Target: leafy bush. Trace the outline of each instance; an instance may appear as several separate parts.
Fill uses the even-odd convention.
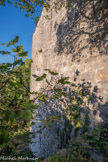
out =
[[[20,152],[26,145],[29,138],[29,125],[30,121],[32,118],[32,114],[34,106],[32,107],[33,103],[29,100],[30,94],[30,87],[29,89],[30,81],[30,72],[31,60],[27,58],[24,62],[22,58],[26,57],[27,56],[27,52],[25,52],[22,45],[17,44],[19,39],[18,36],[12,40],[8,43],[4,43],[0,45],[4,45],[8,47],[13,46],[12,51],[0,51],[0,54],[12,56],[14,58],[14,62],[12,63],[4,63],[0,64],[0,115],[0,151],[1,155],[5,155],[16,154]]]

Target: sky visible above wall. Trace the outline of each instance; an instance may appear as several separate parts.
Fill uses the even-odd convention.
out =
[[[21,14],[20,9],[16,8],[9,4],[5,6],[7,7],[1,6],[0,7],[0,44],[3,43],[7,43],[11,40],[13,40],[15,36],[19,36],[19,44],[22,44],[24,48],[25,51],[28,51],[28,57],[31,58],[32,52],[32,35],[35,29],[35,25],[34,20],[29,18],[25,18],[23,11]],[[13,58],[9,56],[4,56],[0,55],[0,63],[9,62],[13,62]],[[0,51],[3,50],[9,50],[3,46],[0,46]]]

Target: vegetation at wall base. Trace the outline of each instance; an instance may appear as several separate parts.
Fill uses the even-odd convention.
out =
[[[96,128],[92,130],[92,134],[87,136],[88,135],[82,135],[82,137],[78,138],[74,138],[71,140],[70,140],[68,145],[64,148],[58,151],[56,155],[48,157],[48,159],[41,160],[37,160],[37,162],[88,162],[93,162],[95,161],[91,158],[91,154],[95,153],[94,152],[98,153],[98,155],[104,155],[104,161],[106,162],[108,159],[108,129],[106,125],[107,124],[103,124],[96,127]],[[98,137],[97,135],[98,133]]]

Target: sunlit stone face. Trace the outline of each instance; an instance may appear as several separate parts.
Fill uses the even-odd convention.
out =
[[[79,3],[81,4],[74,4],[72,8],[69,9],[63,8],[56,13],[53,8],[47,12],[43,9],[41,17],[35,31],[33,35],[33,44],[32,57],[33,61],[31,69],[31,88],[31,92],[40,90],[44,86],[44,82],[36,82],[34,77],[32,75],[41,75],[45,73],[44,69],[49,69],[53,70],[57,72],[63,76],[69,76],[72,81],[74,80],[74,83],[81,83],[81,80],[85,79],[87,81],[92,83],[92,87],[97,86],[98,90],[99,91],[95,94],[103,99],[100,101],[93,100],[89,106],[91,111],[90,116],[91,124],[93,127],[95,122],[96,123],[107,121],[104,115],[104,111],[106,114],[108,110],[108,50],[108,40],[107,42],[108,35],[107,29],[105,24],[108,22],[107,17],[103,16],[101,20],[102,15],[98,15],[97,18],[95,14],[93,17],[93,12],[90,4],[88,5]],[[45,106],[41,107],[34,112],[34,120],[35,124],[31,126],[31,130],[30,131],[34,133],[35,137],[31,141],[29,147],[35,156],[40,157],[46,157],[50,155],[54,155],[60,147],[61,149],[63,142],[62,136],[63,138],[65,124],[63,119],[58,122],[54,122],[50,129],[45,128],[45,122],[43,122],[50,114],[55,115],[59,115],[63,116],[63,112],[64,107],[59,104],[48,102]],[[44,18],[48,13],[49,19]],[[35,96],[31,96],[32,99]],[[93,89],[91,87],[91,92]],[[41,132],[37,131],[41,130]],[[73,129],[71,133],[73,133]]]

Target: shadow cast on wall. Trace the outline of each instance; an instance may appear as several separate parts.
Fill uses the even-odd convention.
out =
[[[56,34],[57,36],[57,40],[56,44],[55,51],[58,55],[62,55],[62,53],[68,54],[72,54],[72,60],[74,61],[75,59],[79,60],[80,58],[89,55],[87,54],[93,55],[97,54],[102,55],[107,54],[108,50],[108,38],[107,40],[108,32],[108,1],[106,0],[83,0],[76,2],[72,2],[72,7],[68,8],[67,11],[66,15],[66,19],[63,18],[60,24],[55,23],[55,30],[57,30]]]
[[[41,101],[38,101],[40,105],[41,105],[39,109],[37,109],[35,114],[34,115],[33,125],[31,131],[31,133],[35,135],[36,136],[32,138],[31,144],[29,146],[35,156],[42,157],[40,156],[47,157],[51,155],[55,155],[58,150],[58,149],[62,149],[66,147],[66,146],[69,142],[70,139],[75,138],[80,138],[82,134],[88,133],[89,134],[91,129],[96,127],[98,124],[102,123],[107,122],[108,106],[108,102],[103,105],[103,99],[98,93],[98,87],[96,86],[92,86],[92,82],[88,82],[84,79],[79,83],[76,82],[78,81],[73,81],[69,86],[65,85],[57,84],[56,83],[52,90],[45,91],[44,95],[45,95],[47,100],[45,103],[41,103]],[[99,119],[99,121],[95,120]]]

